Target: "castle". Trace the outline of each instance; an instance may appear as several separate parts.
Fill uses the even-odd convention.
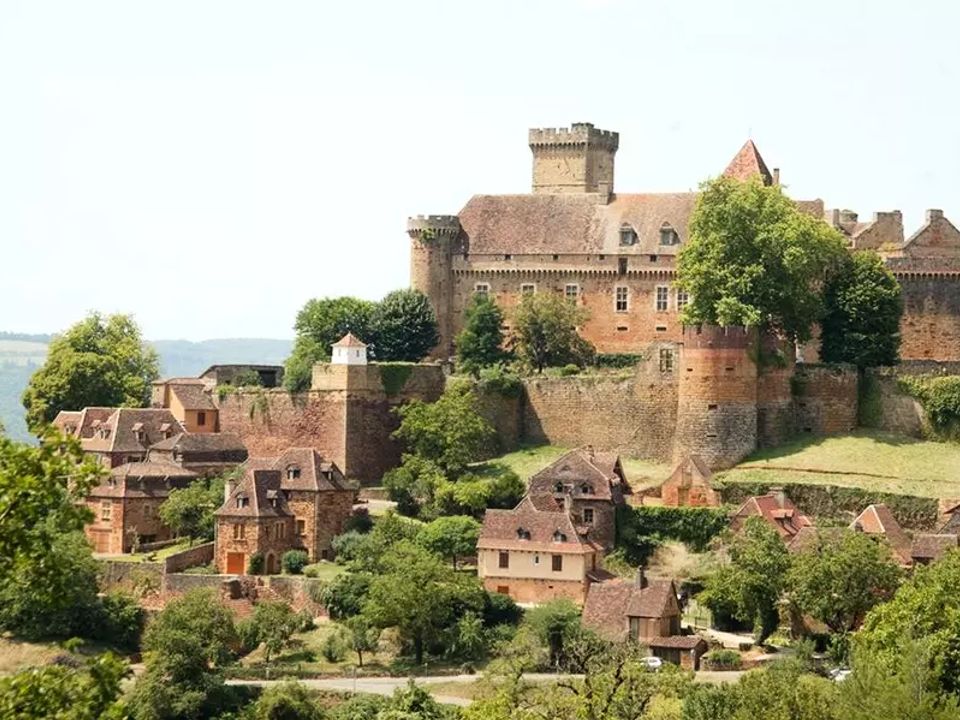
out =
[[[684,336],[678,314],[690,298],[675,286],[677,254],[688,239],[688,226],[698,193],[620,194],[614,190],[614,162],[619,142],[619,133],[597,129],[591,123],[575,123],[568,129],[530,129],[528,142],[533,155],[532,193],[523,195],[474,195],[456,216],[434,215],[409,218],[408,231],[411,241],[411,285],[429,296],[439,321],[440,341],[434,355],[441,359],[452,356],[454,339],[462,327],[465,306],[475,293],[489,294],[504,308],[514,307],[523,293],[558,292],[590,311],[581,333],[603,353],[637,353],[658,342],[681,342]],[[938,210],[928,210],[925,224],[906,239],[900,211],[879,212],[865,223],[852,210],[827,210],[822,200],[797,200],[800,210],[822,218],[843,234],[852,250],[871,249],[881,254],[903,288],[902,355],[903,359],[960,360],[960,231]],[[747,141],[723,173],[740,180],[758,175],[766,185],[779,184],[779,169],[770,170],[752,141]],[[803,349],[806,361],[816,360],[816,346]]]

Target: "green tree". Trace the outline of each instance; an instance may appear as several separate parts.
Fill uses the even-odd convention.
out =
[[[198,479],[186,487],[171,490],[167,498],[159,507],[158,513],[162,521],[178,536],[187,536],[191,544],[198,538],[213,540],[215,523],[215,512],[223,504],[224,490],[224,478],[217,478],[212,480]]]
[[[109,652],[84,662],[74,661],[81,666],[51,665],[23,670],[0,680],[0,717],[18,720],[120,720],[125,716],[117,700],[121,691],[121,681],[130,673],[127,664]]]
[[[338,575],[325,586],[322,593],[321,601],[332,619],[340,621],[356,616],[360,613],[366,600],[374,576],[367,572],[349,572]]]
[[[45,423],[51,422],[61,410],[78,410],[88,406],[127,407],[143,407],[149,402],[152,382],[158,378],[158,358],[155,351],[144,344],[139,328],[129,315],[110,315],[105,317],[97,313],[93,313],[50,342],[45,363],[31,378],[22,398],[28,427],[37,434]]]
[[[551,666],[556,667],[563,662],[565,655],[565,647],[576,635],[580,627],[580,611],[573,602],[564,598],[549,601],[541,604],[527,612],[523,622],[528,627],[536,634],[542,644],[549,649],[549,661]]]
[[[706,588],[699,598],[717,616],[731,615],[741,622],[753,624],[757,642],[762,643],[776,628],[778,620],[778,604],[783,590],[790,561],[786,548],[776,531],[760,517],[747,518],[742,530],[731,540],[728,550],[730,560],[708,579]]]
[[[454,571],[433,554],[408,541],[401,541],[386,554],[382,561],[382,571],[373,580],[362,612],[374,626],[382,628],[395,627],[403,641],[412,646],[416,663],[422,664],[426,647],[441,636],[466,610],[480,611],[483,607],[483,594],[475,577],[466,577]]]
[[[482,368],[490,367],[502,362],[508,357],[504,349],[504,336],[503,332],[504,316],[502,311],[493,299],[484,294],[476,294],[466,310],[464,328],[455,340],[458,364],[463,371],[478,377]]]
[[[300,627],[302,620],[285,601],[261,601],[254,606],[253,620],[257,639],[264,648],[265,661],[269,664],[271,658],[284,649],[289,643],[293,635]]]
[[[903,311],[903,302],[899,283],[877,254],[871,251],[861,251],[845,256],[828,276],[824,289],[825,312],[821,324],[821,358],[827,362],[845,362],[854,364],[861,368],[894,365],[899,361],[900,336],[900,322]]]
[[[466,383],[455,383],[448,387],[441,397],[434,403],[426,403],[416,400],[402,406],[397,411],[401,421],[400,426],[393,436],[404,444],[408,451],[439,466],[449,477],[454,478],[463,473],[469,463],[477,461],[494,450],[496,437],[493,427],[477,412],[475,395]]]
[[[146,656],[146,672],[138,679],[129,698],[128,707],[135,720],[170,720],[216,716],[227,702],[229,693],[224,684],[221,669],[231,659],[238,640],[232,612],[220,603],[214,590],[192,590],[167,604],[148,626],[144,635],[143,646]]]
[[[846,253],[841,235],[821,220],[801,211],[777,186],[766,187],[758,179],[743,183],[725,176],[704,183],[690,223],[690,237],[680,253],[677,265],[678,285],[690,294],[690,301],[684,310],[683,319],[687,324],[748,325],[801,341],[810,338],[811,326],[822,317],[823,306],[821,288],[827,273]]]
[[[387,490],[389,499],[397,503],[397,511],[408,516],[415,517],[419,515],[424,507],[434,503],[438,489],[447,483],[446,474],[436,461],[428,459],[416,454],[404,453],[399,466],[387,472],[383,479],[383,486]],[[432,425],[419,428],[416,432],[442,432],[442,428]],[[409,423],[418,423],[420,418],[412,418]]]
[[[319,704],[317,693],[296,682],[283,682],[266,688],[250,709],[249,714],[250,720],[322,720],[326,717]]]
[[[889,546],[866,534],[845,529],[837,536],[821,537],[814,546],[805,549],[793,556],[787,579],[787,587],[791,600],[799,610],[826,624],[835,633],[846,633],[854,630],[872,607],[890,598],[898,587],[902,573],[892,557]]]
[[[960,595],[955,591],[960,585],[960,550],[949,553],[936,563],[916,568],[911,578],[901,586],[890,601],[877,605],[868,613],[861,629],[854,637],[854,658],[872,657],[880,669],[891,675],[896,672],[908,650],[919,643],[936,675],[936,680],[944,691],[960,698]]]
[[[354,615],[346,620],[344,624],[347,630],[347,641],[350,647],[357,655],[359,667],[363,668],[363,653],[374,653],[379,647],[380,629],[371,625],[367,618],[362,615]]]
[[[404,289],[390,292],[377,304],[372,316],[373,336],[373,352],[378,361],[406,361],[417,362],[426,356],[439,342],[437,319],[428,299],[422,292],[412,289]]]
[[[458,558],[475,554],[480,530],[480,523],[472,517],[466,516],[450,516],[438,518],[427,524],[418,533],[417,542],[428,550],[451,561],[453,568],[457,569]]]
[[[766,720],[844,720],[838,711],[839,691],[837,683],[805,672],[798,662],[780,661],[763,670],[757,670],[746,673],[741,679],[736,689],[738,708],[732,716],[733,720],[755,720],[760,717]]]
[[[578,334],[577,328],[585,322],[588,316],[587,311],[568,302],[559,294],[551,292],[542,292],[523,296],[514,313],[514,324],[511,340],[511,345],[522,362],[539,373],[546,367],[575,364],[581,367],[588,363],[595,353],[594,348]]]
[[[288,390],[298,392],[308,389],[310,385],[312,368],[315,363],[330,360],[332,344],[341,339],[348,331],[369,344],[373,336],[372,321],[376,303],[351,297],[310,299],[299,312],[294,325],[296,336],[291,356],[287,359],[283,381]]]

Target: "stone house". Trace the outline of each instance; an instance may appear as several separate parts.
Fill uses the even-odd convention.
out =
[[[186,487],[199,476],[195,473],[176,464],[160,462],[131,462],[112,468],[100,484],[91,490],[84,502],[93,515],[93,521],[85,527],[85,533],[96,553],[119,554],[130,552],[139,544],[169,540],[172,536],[170,529],[161,522],[158,510],[173,489]]]
[[[601,544],[606,551],[612,550],[616,536],[616,515],[617,507],[625,504],[625,496],[632,493],[618,454],[596,452],[590,447],[570,451],[530,478],[528,484],[528,495],[539,497],[538,505],[547,501],[543,498],[551,498],[558,508],[568,509],[574,522],[578,525],[590,528],[591,541]]]
[[[182,432],[153,444],[148,451],[148,460],[176,464],[193,471],[202,476],[212,477],[237,467],[249,458],[246,448],[238,436],[232,433],[196,433]]]
[[[202,378],[172,378],[153,383],[151,403],[153,407],[168,409],[181,424],[186,431],[192,433],[219,433],[219,410],[212,397],[213,381]]]
[[[535,604],[562,597],[583,605],[591,584],[610,577],[601,567],[604,546],[590,538],[591,526],[577,524],[570,507],[560,507],[548,495],[528,495],[513,510],[486,510],[478,542],[478,575],[488,591],[509,595],[520,604]]]
[[[882,537],[886,540],[896,561],[904,567],[909,567],[912,563],[912,541],[894,517],[889,508],[883,502],[870,505],[861,512],[850,525],[851,529],[871,535]]]
[[[673,580],[648,580],[641,569],[635,581],[613,580],[590,586],[582,616],[584,626],[611,640],[617,641],[630,640],[647,648],[650,654],[689,670],[698,670],[700,658],[707,650],[707,643],[698,635],[681,635],[681,609]]]
[[[280,572],[282,554],[299,546],[299,540],[295,534],[295,519],[281,488],[281,472],[277,470],[248,468],[241,481],[234,487],[228,487],[225,502],[216,512],[215,551],[214,560],[220,572],[230,574],[246,574],[250,569],[253,558],[258,557],[262,559],[262,573],[273,574]]]
[[[730,528],[734,533],[739,532],[748,518],[756,516],[761,517],[776,530],[785,543],[789,543],[803,528],[813,525],[810,519],[801,513],[787,496],[782,489],[773,489],[770,493],[760,496],[754,496],[747,499],[733,515],[730,524]]]
[[[694,455],[688,457],[675,467],[671,475],[660,487],[661,505],[672,507],[719,507],[721,503],[718,493],[714,490],[710,482],[712,474],[708,466],[699,456]]]
[[[184,427],[167,408],[103,408],[91,407],[78,412],[66,411],[59,413],[53,424],[66,434],[77,437],[85,453],[96,456],[105,467],[110,468],[145,460],[152,445],[184,431]]]

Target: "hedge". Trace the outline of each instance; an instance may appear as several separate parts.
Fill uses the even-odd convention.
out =
[[[608,353],[606,354],[597,354],[595,360],[595,366],[603,368],[629,368],[634,366],[641,362],[645,357],[641,354],[619,353]]]
[[[933,430],[938,437],[945,439],[960,439],[960,376],[929,376],[924,376],[899,378],[898,386],[918,400],[926,412]]]
[[[717,484],[725,503],[739,505],[751,496],[765,494],[773,487],[782,487],[787,495],[802,512],[818,518],[848,523],[870,504],[885,503],[896,519],[905,529],[926,530],[936,526],[938,518],[938,503],[935,499],[872,491],[860,488],[797,483],[793,484],[769,483],[724,483],[721,479]]]
[[[636,507],[622,506],[618,509],[617,522],[617,544],[628,561],[635,564],[643,563],[664,540],[673,540],[682,542],[696,552],[704,551],[712,539],[726,528],[729,522],[726,510],[721,508],[704,508],[645,506]]]

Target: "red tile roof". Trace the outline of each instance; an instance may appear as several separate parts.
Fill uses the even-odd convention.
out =
[[[615,453],[596,453],[588,449],[577,449],[567,453],[531,477],[528,484],[530,494],[561,496],[569,493],[574,499],[587,499],[606,500],[618,503],[622,501],[624,494],[630,494],[630,489],[624,478],[623,470],[618,457]]]
[[[557,553],[585,554],[595,552],[599,548],[587,538],[581,536],[567,512],[538,510],[533,501],[527,496],[513,510],[486,510],[478,544],[479,549],[510,550],[536,550]]]
[[[292,514],[281,491],[281,474],[279,470],[248,469],[243,478],[221,507],[216,511],[216,515],[222,517],[269,518],[290,517]]]
[[[900,562],[909,563],[911,559],[911,548],[912,544],[910,539],[896,520],[888,507],[882,503],[870,505],[862,511],[858,517],[852,522],[850,527],[871,534],[876,534],[884,536]]]
[[[173,394],[178,400],[185,410],[213,410],[217,409],[211,397],[210,393],[205,391],[204,385],[195,383],[185,384],[178,383],[170,385],[170,389]]]
[[[629,617],[650,618],[665,618],[679,615],[679,607],[676,597],[675,584],[670,580],[650,580],[642,587],[636,582],[619,579],[590,585],[582,615],[582,621],[585,626],[611,639],[623,639],[629,632]]]
[[[107,497],[117,498],[144,497],[164,498],[168,496],[171,489],[185,487],[198,478],[197,474],[176,464],[157,462],[134,462],[124,464],[112,469],[108,477],[90,491],[89,496],[94,498]]]
[[[916,560],[937,561],[947,552],[960,546],[960,536],[952,534],[921,534],[914,538],[911,555]]]
[[[346,335],[332,345],[332,347],[342,347],[365,348],[368,346],[360,340],[349,331]]]
[[[246,464],[247,468],[271,469],[281,472],[281,488],[285,490],[332,491],[353,489],[336,464],[325,459],[322,455],[312,448],[301,447],[288,449],[278,457],[266,458],[250,458]],[[296,468],[300,473],[292,472]]]
[[[759,175],[765,185],[773,184],[773,178],[753,141],[749,139],[742,147],[724,171],[723,176],[745,181]]]
[[[145,453],[150,445],[165,439],[160,427],[164,424],[182,433],[183,428],[168,409],[156,408],[115,408],[103,421],[94,420],[90,425],[90,436],[82,436],[81,443],[83,449],[90,452],[131,453]],[[93,410],[95,416],[102,417],[103,408],[88,408],[83,412],[86,414]],[[139,422],[143,440],[137,438],[134,428]]]
[[[780,493],[770,493],[765,495],[748,498],[735,513],[731,522],[731,526],[734,531],[738,531],[747,517],[758,516],[762,517],[775,528],[784,540],[788,541],[804,527],[812,525],[811,520],[798,511],[790,499]]]

